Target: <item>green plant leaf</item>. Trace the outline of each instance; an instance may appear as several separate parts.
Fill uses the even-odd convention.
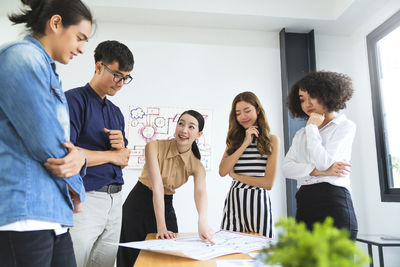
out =
[[[275,225],[284,230],[278,237],[278,242],[269,248],[263,250],[261,254],[260,259],[264,262],[271,265],[279,264],[286,267],[361,267],[369,262],[369,257],[359,250],[355,243],[349,239],[349,235],[347,230],[341,229],[334,227],[332,218],[328,217],[323,223],[315,223],[312,232],[308,230],[303,222],[298,223],[292,218],[282,218]]]

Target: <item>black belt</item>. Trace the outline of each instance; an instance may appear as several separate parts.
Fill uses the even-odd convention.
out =
[[[105,192],[109,194],[117,193],[121,191],[122,189],[122,185],[120,184],[111,184],[104,186],[94,191],[103,192]]]

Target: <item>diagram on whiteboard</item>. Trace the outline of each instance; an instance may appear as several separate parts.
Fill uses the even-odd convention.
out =
[[[128,147],[132,151],[128,165],[129,168],[140,169],[144,166],[145,160],[145,146],[149,141],[161,139],[170,139],[174,138],[175,128],[179,117],[187,108],[163,107],[153,106],[155,107],[137,106],[134,105],[129,107],[129,120],[127,126],[126,136],[129,142]],[[211,139],[212,111],[209,109],[194,109],[202,114],[205,120],[205,125],[203,130],[203,134],[198,140],[197,144],[201,154],[201,160],[206,170],[210,170],[211,158]]]

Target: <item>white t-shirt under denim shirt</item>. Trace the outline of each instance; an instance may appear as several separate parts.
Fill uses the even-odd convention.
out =
[[[308,185],[325,182],[338,186],[344,187],[351,192],[350,181],[350,174],[346,174],[344,177],[330,176],[312,176],[308,175],[316,168],[320,171],[325,171],[334,163],[339,161],[349,163],[351,158],[352,144],[355,136],[356,128],[355,124],[351,121],[343,114],[336,114],[335,118],[322,128],[320,130],[315,124],[310,124],[298,131],[293,139],[291,146],[283,161],[283,173],[285,177],[297,180],[297,187],[299,188],[303,185]]]

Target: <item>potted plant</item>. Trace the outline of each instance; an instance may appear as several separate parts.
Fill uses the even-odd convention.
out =
[[[260,258],[262,262],[272,265],[280,265],[283,267],[360,267],[369,262],[369,257],[359,250],[355,243],[348,238],[348,232],[345,230],[339,230],[333,226],[333,219],[329,217],[322,223],[318,223],[314,224],[313,231],[309,231],[303,222],[298,223],[292,218],[283,218],[278,221],[276,226],[285,229],[279,235],[277,243],[268,248],[264,249],[261,253]]]

